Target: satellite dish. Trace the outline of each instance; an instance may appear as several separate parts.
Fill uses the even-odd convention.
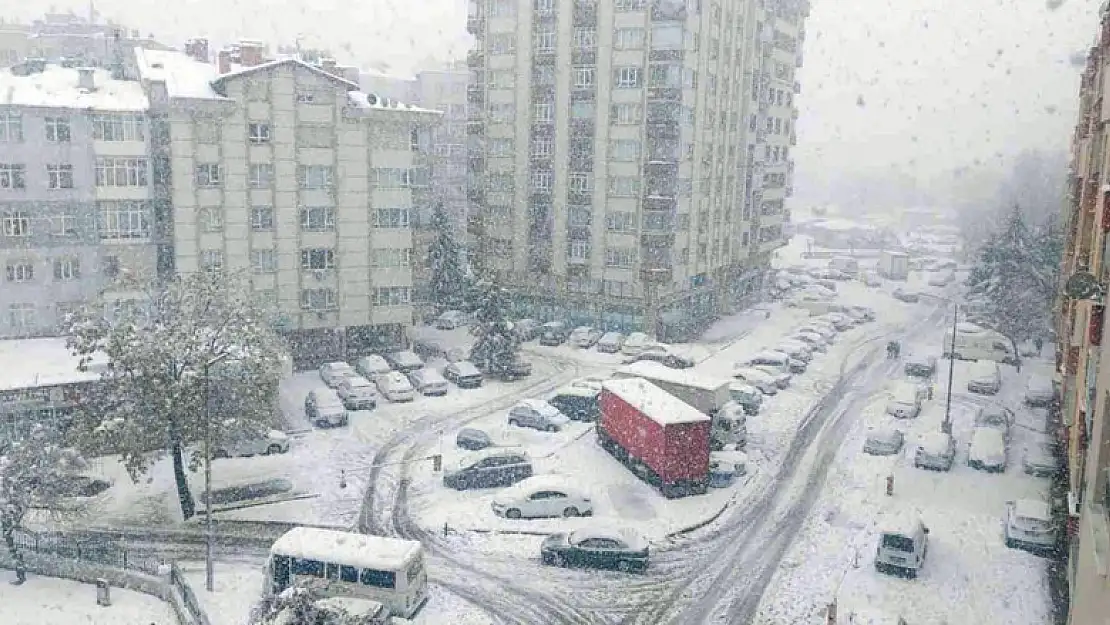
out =
[[[1083,300],[1101,300],[1106,291],[1093,274],[1086,272],[1077,272],[1070,277],[1066,282],[1064,291],[1067,296],[1074,299]]]

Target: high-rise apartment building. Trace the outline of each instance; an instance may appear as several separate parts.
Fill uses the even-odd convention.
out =
[[[797,66],[807,5],[800,1],[740,0],[480,0],[471,4],[468,28],[477,41],[469,56],[468,123],[470,230],[481,243],[474,256],[515,293],[516,314],[629,330],[646,330],[667,338],[692,334],[723,312],[748,301],[759,288],[772,252],[783,244],[784,202],[791,188]]]

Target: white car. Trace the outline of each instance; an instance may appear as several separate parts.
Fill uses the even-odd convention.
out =
[[[1010,429],[1015,420],[1015,414],[1009,409],[1001,406],[993,405],[988,405],[980,408],[976,413],[973,424],[976,428],[983,427],[996,429],[1003,433],[1004,437],[1009,437]]]
[[[436,329],[450,330],[469,325],[469,318],[467,314],[458,310],[448,310],[439,315],[435,320],[434,325]]]
[[[375,381],[378,389],[382,396],[392,402],[407,402],[415,399],[415,390],[413,386],[403,373],[395,370],[385,374],[379,375]]]
[[[388,363],[382,356],[376,354],[373,354],[360,358],[356,363],[355,367],[356,371],[368,380],[374,380],[379,375],[390,372],[392,369]]]
[[[1007,464],[1006,441],[1004,435],[1000,430],[989,427],[976,427],[973,431],[972,438],[969,448],[968,466],[975,469],[991,472],[1004,472]]]
[[[417,392],[425,396],[445,396],[451,387],[447,379],[437,371],[433,369],[425,368],[408,373],[409,380]]]
[[[248,457],[258,455],[270,455],[289,452],[290,446],[290,439],[285,433],[277,430],[270,430],[263,435],[245,438],[225,445],[217,446],[213,452],[213,457],[218,458],[241,457]]]
[[[904,434],[900,431],[892,428],[884,427],[875,427],[868,430],[863,449],[864,452],[870,455],[883,456],[896,455],[901,451],[904,443]]]
[[[797,332],[812,333],[819,335],[827,343],[833,342],[838,333],[833,327],[811,321],[809,324],[799,327]]]
[[[827,344],[824,338],[819,334],[812,332],[798,331],[790,339],[805,343],[813,352],[822,353],[827,352]]]
[[[524,399],[509,410],[507,420],[508,424],[520,427],[527,427],[550,432],[557,432],[567,425],[571,420],[546,401],[535,399]]]
[[[591,499],[585,492],[573,485],[567,480],[551,475],[542,475],[528,478],[498,493],[491,505],[493,513],[511,519],[590,516],[594,513]]]
[[[624,341],[624,335],[619,332],[612,331],[604,333],[597,342],[595,347],[598,352],[605,353],[618,353],[623,345]]]
[[[790,373],[781,372],[778,368],[766,365],[753,365],[752,368],[763,372],[772,377],[776,386],[780,389],[785,389],[789,387],[792,380],[793,375]]]
[[[335,390],[342,401],[347,410],[367,410],[376,408],[378,395],[372,382],[361,376],[351,375],[342,379]]]
[[[782,341],[776,346],[775,350],[785,353],[791,358],[806,363],[811,363],[813,356],[813,351],[810,346],[801,341],[788,339]]]
[[[984,360],[980,360],[972,363],[967,384],[967,390],[973,393],[991,395],[995,395],[1000,391],[1002,383],[1001,372],[997,362]]]
[[[771,396],[776,395],[779,389],[775,379],[772,375],[764,371],[749,367],[738,367],[733,372],[733,377],[744,381],[759,389],[765,395]]]
[[[1006,505],[1006,516],[1004,533],[1006,546],[1012,548],[1022,548],[1041,551],[1054,549],[1057,541],[1055,527],[1049,506],[1043,501],[1023,499],[1014,501],[1008,501]]]
[[[949,471],[953,465],[956,449],[955,439],[949,434],[942,432],[931,432],[921,437],[914,454],[914,467],[942,471]]]
[[[627,356],[633,356],[637,355],[650,345],[656,343],[650,336],[642,332],[633,332],[627,336],[620,349],[621,353]]]
[[[1027,405],[1035,407],[1044,407],[1051,406],[1055,398],[1055,391],[1051,379],[1038,375],[1032,375],[1027,382],[1024,396],[1024,400]]]
[[[336,388],[344,377],[356,373],[354,369],[346,362],[329,362],[320,366],[319,373],[322,381],[330,388]]]

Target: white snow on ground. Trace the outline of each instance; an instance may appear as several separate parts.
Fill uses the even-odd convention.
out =
[[[237,564],[219,562],[215,565],[213,581],[213,590],[210,594],[205,588],[205,567],[203,561],[178,562],[184,572],[186,579],[208,617],[211,625],[243,625],[248,622],[252,609],[261,597],[265,582],[265,572],[263,568]]]
[[[111,606],[100,606],[96,604],[97,591],[95,586],[63,579],[29,575],[26,583],[20,586],[13,586],[6,583],[0,584],[0,624],[13,625],[175,625],[177,620],[171,607],[156,597],[115,587],[110,589]]]
[[[772,625],[822,622],[825,606],[836,597],[841,623],[847,623],[850,612],[878,611],[917,624],[965,623],[1009,625],[1049,623],[1050,608],[1044,586],[1047,561],[1022,551],[1006,548],[1001,534],[1006,501],[1023,498],[1046,498],[1050,481],[1021,473],[1022,450],[1041,439],[1043,426],[1020,402],[1024,379],[1034,370],[1048,366],[1042,362],[1028,364],[1019,375],[1012,367],[1004,367],[1004,392],[993,398],[970,397],[965,388],[969,363],[956,362],[953,399],[953,433],[957,440],[957,458],[950,473],[929,472],[911,466],[915,441],[924,433],[938,430],[943,419],[948,361],[940,361],[941,373],[937,381],[938,394],[918,419],[898,421],[885,414],[885,397],[877,396],[864,410],[837,457],[822,496],[764,598],[756,625]],[[912,581],[876,573],[872,560],[878,537],[876,526],[884,513],[915,510],[931,530],[926,564],[918,579]],[[1018,414],[1009,449],[1009,467],[1004,474],[988,474],[967,467],[967,448],[975,412],[984,401],[1006,404]],[[901,455],[887,458],[866,456],[861,450],[867,426],[879,424],[893,425],[906,433],[906,445]],[[941,336],[911,348],[938,352]],[[895,496],[884,496],[886,475],[894,475]]]

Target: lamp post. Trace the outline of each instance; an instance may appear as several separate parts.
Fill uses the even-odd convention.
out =
[[[205,407],[204,416],[205,420],[204,437],[205,472],[205,506],[206,556],[205,560],[206,590],[212,593],[214,585],[214,567],[213,562],[214,540],[214,528],[212,516],[211,469],[211,403],[210,368],[225,359],[229,354],[223,353],[205,362],[203,367],[204,383]]]
[[[942,424],[942,432],[949,434],[952,432],[951,415],[952,392],[954,375],[954,363],[956,358],[955,351],[955,345],[957,328],[958,312],[958,304],[954,304],[953,315],[952,335],[949,347],[949,358],[950,362],[947,389],[946,407],[944,420]]]

